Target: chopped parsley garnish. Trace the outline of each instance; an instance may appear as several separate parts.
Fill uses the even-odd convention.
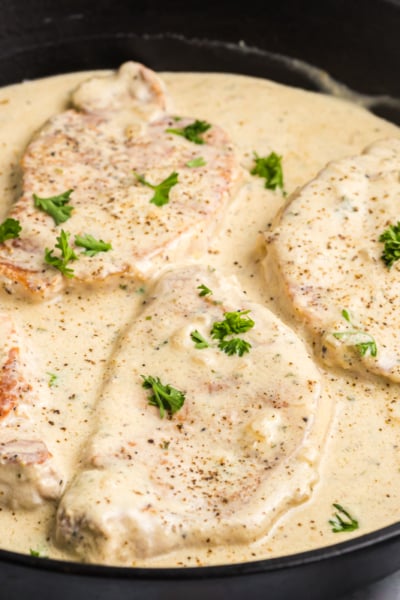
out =
[[[185,394],[168,384],[166,385],[162,384],[158,377],[146,376],[141,375],[143,382],[142,386],[143,388],[152,390],[152,394],[149,397],[149,405],[159,407],[160,417],[164,418],[166,410],[171,418],[183,405],[185,400]]]
[[[230,340],[220,340],[218,347],[222,350],[229,356],[236,354],[242,356],[249,351],[251,347],[250,343],[240,338],[234,338]]]
[[[67,267],[68,263],[78,259],[78,257],[68,242],[70,235],[71,234],[61,229],[61,234],[56,238],[58,243],[54,246],[61,251],[61,256],[53,256],[54,250],[45,249],[45,262],[59,270],[64,276],[71,278],[74,276],[74,272],[71,268]]]
[[[283,192],[283,174],[281,162],[282,157],[273,152],[272,152],[266,157],[261,157],[256,153],[254,153],[254,157],[255,165],[250,172],[252,175],[256,175],[265,179],[265,188],[273,190],[280,188]]]
[[[87,249],[82,253],[88,256],[94,256],[100,252],[106,252],[112,249],[112,245],[101,240],[97,240],[89,234],[85,234],[82,236],[75,236],[75,245]]]
[[[206,165],[206,162],[203,157],[198,157],[191,160],[189,160],[186,164],[186,166],[192,168],[204,166]]]
[[[213,294],[212,290],[209,289],[206,285],[202,284],[196,287],[200,290],[199,295],[200,297],[204,297],[204,296]]]
[[[358,351],[361,357],[368,356],[377,357],[377,347],[374,338],[369,334],[360,330],[355,328],[351,320],[350,313],[345,309],[343,309],[341,314],[344,319],[354,328],[351,330],[340,332],[334,332],[333,335],[337,340],[342,340],[349,345],[354,346]]]
[[[33,550],[35,549],[30,548],[29,552],[31,557],[32,556],[35,557],[47,558],[49,557],[43,554],[38,550]]]
[[[72,206],[67,206],[70,200],[70,196],[73,191],[72,188],[56,196],[45,198],[41,198],[34,194],[33,193],[34,204],[35,206],[52,217],[56,225],[58,225],[70,219],[73,208]]]
[[[395,225],[391,225],[379,236],[379,241],[384,243],[384,249],[381,258],[389,269],[393,264],[393,263],[400,259],[400,221]]]
[[[207,123],[206,121],[200,120],[197,120],[183,128],[170,128],[166,129],[166,132],[171,133],[185,137],[187,140],[197,144],[204,144],[205,142],[201,135],[206,132],[211,128],[211,124]]]
[[[211,335],[213,339],[223,340],[228,335],[245,333],[254,326],[254,322],[251,318],[243,316],[248,314],[250,310],[238,311],[224,313],[224,320],[214,323],[211,330]]]
[[[223,351],[229,356],[236,354],[241,357],[250,350],[251,346],[250,342],[238,337],[230,337],[230,339],[226,339],[227,336],[244,333],[254,326],[254,322],[251,318],[242,316],[247,314],[251,311],[240,311],[224,313],[224,320],[215,322],[210,330],[210,334],[212,339],[218,340],[218,348]],[[197,329],[191,332],[190,337],[195,344],[195,348],[200,349],[207,348],[211,345],[200,333]],[[206,288],[207,291],[202,290],[199,295],[204,295],[207,293],[212,293],[206,286],[202,285],[197,289]]]
[[[49,372],[46,374],[49,376],[48,385],[49,387],[53,387],[57,385],[57,381],[58,377],[56,374]]]
[[[11,218],[7,218],[0,226],[0,244],[9,239],[18,238],[20,233],[22,229],[19,221],[15,219]]]
[[[205,339],[200,333],[198,330],[193,330],[195,331],[191,332],[190,336],[192,340],[195,344],[195,348],[200,349],[206,348],[209,347],[209,344]]]
[[[334,503],[333,506],[338,512],[334,514],[334,518],[330,519],[329,523],[332,527],[332,532],[350,532],[355,530],[359,528],[359,524],[357,520],[352,517],[347,510],[344,509],[341,505]]]
[[[241,334],[246,332],[253,327],[255,323],[251,318],[243,316],[248,314],[250,310],[244,311],[228,312],[224,314],[224,320],[216,322],[213,325],[210,332],[212,338],[219,340],[218,347],[228,355],[231,356],[235,354],[241,356],[245,353],[249,352],[250,348],[252,347],[250,343],[240,338],[233,338],[226,340],[226,336],[230,336],[236,334]]]
[[[153,196],[149,201],[159,207],[169,203],[169,194],[172,187],[178,183],[178,172],[173,172],[164,180],[158,184],[154,185],[145,180],[143,176],[135,174],[138,181],[154,190],[155,194]]]

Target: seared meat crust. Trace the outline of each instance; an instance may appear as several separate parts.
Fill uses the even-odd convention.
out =
[[[53,297],[68,287],[91,286],[116,286],[126,280],[142,280],[173,259],[196,255],[205,248],[223,210],[236,188],[240,175],[233,148],[226,134],[218,126],[213,126],[202,135],[203,144],[196,144],[182,136],[166,132],[170,128],[183,128],[195,121],[184,117],[178,121],[167,115],[168,99],[161,80],[151,71],[136,63],[127,63],[115,74],[90,80],[79,87],[72,96],[73,108],[55,116],[40,130],[29,145],[23,158],[23,192],[8,216],[18,220],[23,228],[19,238],[8,240],[0,246],[0,278],[6,291],[37,300]],[[68,267],[73,269],[73,277],[67,278],[45,261],[45,249],[54,249],[62,228],[70,234],[69,241],[79,259],[70,262]],[[44,198],[57,196],[72,189],[68,205],[73,208],[70,218],[57,226],[52,217],[35,206],[33,196]],[[170,190],[168,203],[158,206],[151,202],[154,191],[139,180],[138,175],[153,185],[158,185],[173,173],[178,173],[178,182]],[[112,244],[112,250],[88,256],[74,244],[75,237],[86,234]],[[201,156],[205,165],[197,167],[188,166],[192,160]]]

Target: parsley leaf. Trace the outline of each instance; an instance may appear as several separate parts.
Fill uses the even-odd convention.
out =
[[[361,356],[370,355],[374,357],[377,355],[377,349],[375,341],[372,339],[369,341],[365,342],[361,342],[355,345]]]
[[[86,248],[86,250],[82,253],[88,256],[94,256],[100,252],[106,252],[112,249],[111,243],[107,243],[102,240],[97,240],[89,234],[85,234],[82,236],[75,236],[75,244],[80,247]]]
[[[213,294],[213,293],[208,287],[203,284],[200,285],[196,288],[200,290],[199,295],[201,297],[208,295]]]
[[[354,346],[358,351],[361,357],[369,355],[373,357],[377,357],[377,347],[374,338],[369,334],[360,330],[355,328],[351,320],[350,313],[346,309],[342,309],[342,317],[354,328],[351,330],[340,332],[335,332],[332,334],[337,340],[342,340],[349,345]]]
[[[283,174],[281,162],[282,157],[273,152],[272,152],[266,157],[261,157],[256,153],[254,153],[255,166],[253,168],[250,172],[252,175],[256,175],[265,179],[265,188],[274,190],[277,188],[283,189]]]
[[[249,313],[250,309],[245,311],[240,311],[224,313],[224,320],[214,323],[211,330],[211,335],[213,339],[223,340],[225,336],[235,334],[244,333],[253,327],[255,323],[251,318],[242,316]]]
[[[228,312],[224,314],[224,320],[214,323],[210,332],[211,337],[218,340],[218,348],[223,351],[229,356],[236,354],[240,356],[248,352],[252,346],[249,342],[238,337],[227,339],[225,338],[234,334],[238,334],[246,332],[254,326],[254,321],[248,317],[242,317],[250,312],[248,309],[247,311]],[[211,347],[210,345],[197,329],[191,332],[190,337],[195,344],[195,348],[200,349]],[[207,292],[202,292],[198,295],[204,295],[207,293],[212,293],[206,286],[202,285],[197,288],[206,288]]]
[[[34,194],[33,193],[34,204],[36,208],[38,208],[52,217],[56,225],[58,225],[70,219],[73,208],[72,206],[66,206],[70,200],[70,196],[74,189],[70,189],[57,196],[45,198],[41,198]]]
[[[74,252],[72,248],[68,243],[70,233],[61,230],[61,234],[56,238],[58,243],[54,246],[61,250],[61,256],[53,256],[53,250],[45,249],[45,262],[59,270],[64,276],[72,278],[74,275],[73,269],[66,267],[70,261],[77,260],[78,256]]]
[[[35,557],[48,558],[48,556],[43,554],[41,551],[30,548],[29,552],[31,557],[32,556]]]
[[[185,137],[187,140],[197,144],[203,144],[205,143],[204,139],[200,136],[211,128],[211,124],[207,123],[206,121],[200,120],[197,120],[183,128],[170,128],[166,129],[166,132],[171,133]]]
[[[381,258],[389,269],[393,264],[393,263],[400,259],[400,221],[395,225],[391,225],[379,236],[379,241],[384,243],[384,249]]]
[[[244,353],[248,353],[251,347],[252,347],[250,343],[240,338],[234,338],[227,340],[225,338],[232,335],[244,333],[253,327],[255,323],[251,318],[243,316],[248,314],[250,310],[240,311],[224,313],[224,320],[215,322],[212,327],[210,333],[212,338],[219,340],[218,347],[229,356],[236,354],[242,357]]]
[[[338,512],[334,514],[334,518],[329,520],[329,523],[332,527],[332,532],[348,532],[353,531],[359,528],[359,524],[357,520],[352,517],[341,505],[334,503],[333,506]]]
[[[49,377],[48,386],[51,387],[57,386],[57,384],[58,376],[55,374],[50,372],[46,372]]]
[[[198,157],[188,161],[186,164],[186,166],[191,168],[205,166],[206,164],[206,162],[203,157]]]
[[[175,413],[183,406],[185,399],[184,393],[169,385],[163,385],[158,377],[146,376],[141,375],[143,381],[142,388],[149,389],[153,392],[149,397],[149,405],[155,406],[159,408],[161,418],[165,417],[165,411],[167,411],[170,417]]]
[[[251,347],[250,343],[240,338],[234,338],[230,340],[220,340],[218,347],[222,350],[229,356],[236,354],[242,356],[249,351]]]
[[[169,202],[169,193],[172,187],[178,183],[178,172],[173,172],[164,180],[157,185],[154,185],[145,180],[143,176],[135,174],[138,181],[154,190],[155,192],[154,196],[149,201],[157,206],[163,206]]]
[[[18,238],[22,228],[19,221],[12,218],[7,218],[0,226],[0,244],[9,239]]]
[[[347,309],[343,309],[341,313],[343,317],[347,322],[351,324],[351,318],[350,313]]]
[[[192,340],[195,344],[195,348],[200,349],[206,348],[210,346],[209,345],[208,343],[198,330],[193,330],[195,331],[191,332],[190,336]]]

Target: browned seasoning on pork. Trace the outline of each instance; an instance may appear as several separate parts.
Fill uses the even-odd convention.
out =
[[[223,130],[213,124],[202,136],[201,154],[205,164],[194,169],[187,164],[198,154],[199,146],[183,136],[166,131],[175,127],[184,128],[196,120],[184,118],[177,121],[167,114],[168,99],[162,83],[156,74],[138,63],[126,63],[115,74],[92,79],[80,85],[72,96],[72,108],[51,118],[35,136],[27,148],[23,158],[23,193],[12,208],[9,216],[19,221],[22,228],[19,238],[8,240],[0,248],[0,281],[7,292],[39,300],[53,297],[67,287],[85,285],[116,286],[125,280],[143,280],[165,263],[181,256],[196,255],[205,249],[221,213],[235,189],[240,173],[230,140]],[[66,221],[57,225],[51,215],[35,206],[33,197],[50,198],[72,190],[67,204],[72,209]],[[69,234],[69,242],[77,257],[67,265],[73,273],[66,277],[45,259],[46,249],[58,258],[57,239],[62,229]],[[112,244],[112,250],[87,257],[75,243],[75,237],[87,234]],[[168,202],[160,206],[152,202],[154,191],[140,180],[144,180],[156,187],[173,173],[177,173],[178,181],[170,190]]]
[[[15,508],[32,508],[47,500],[53,500],[59,497],[64,487],[63,477],[57,467],[43,435],[34,416],[33,406],[43,404],[46,392],[45,387],[39,385],[34,360],[24,341],[22,334],[18,332],[12,321],[10,314],[2,313],[0,317],[0,330],[2,342],[0,354],[0,505],[6,505]]]

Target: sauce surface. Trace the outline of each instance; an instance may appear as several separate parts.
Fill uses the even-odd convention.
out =
[[[228,74],[163,73],[163,77],[174,104],[174,113],[207,120],[224,128],[234,142],[245,177],[242,187],[227,209],[219,234],[214,236],[207,254],[200,261],[226,275],[236,275],[248,299],[263,304],[284,319],[273,281],[265,277],[262,262],[265,254],[263,234],[286,199],[280,192],[264,189],[262,179],[250,175],[254,152],[264,157],[273,151],[282,156],[285,190],[289,194],[312,178],[329,161],[360,152],[372,142],[390,136],[399,136],[398,128],[345,101],[279,85],[270,81]],[[322,401],[333,402],[332,422],[320,463],[320,476],[310,500],[290,510],[278,520],[267,537],[249,546],[228,545],[220,548],[176,552],[139,563],[148,566],[164,566],[217,564],[280,556],[339,542],[390,524],[398,519],[400,468],[398,455],[400,410],[396,412],[398,385],[367,380],[318,365],[322,375]],[[130,284],[110,292],[67,293],[54,301],[35,304],[0,296],[0,309],[12,312],[16,322],[43,360],[49,377],[56,376],[50,389],[49,403],[36,416],[57,454],[62,457],[64,470],[69,481],[79,466],[87,438],[91,430],[93,413],[104,367],[118,335],[141,309],[143,298],[143,284]],[[70,91],[88,77],[88,73],[76,73],[0,89],[0,157],[1,221],[5,218],[9,208],[18,196],[21,178],[19,160],[31,136],[48,117],[66,108]],[[1,529],[9,532],[1,547],[25,553],[31,549],[51,558],[73,558],[52,542],[56,506],[44,506],[32,511],[0,510]],[[332,503],[342,504],[359,520],[360,528],[353,533],[333,533],[328,522],[333,513]],[[296,323],[288,322],[294,330],[298,330]]]

